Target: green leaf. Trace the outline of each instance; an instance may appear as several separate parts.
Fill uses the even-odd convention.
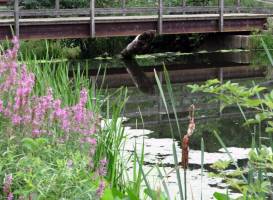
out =
[[[144,193],[148,195],[151,199],[156,200],[168,200],[164,194],[160,191],[153,190],[149,190],[146,188],[145,190],[144,188]]]
[[[39,138],[35,140],[38,146],[39,145],[41,147],[46,146],[44,145],[48,144],[48,140],[45,138]]]
[[[217,79],[211,79],[213,80],[208,80],[206,83],[206,84],[211,85],[220,84],[220,81]]]
[[[130,200],[138,200],[140,199],[136,196],[135,192],[130,189],[127,189],[126,191],[128,195]]]
[[[265,132],[269,133],[273,133],[273,127],[267,127],[265,130]]]
[[[215,192],[213,195],[216,200],[232,200],[230,197],[225,194],[219,193],[220,192]]]
[[[260,105],[261,103],[262,105],[262,101],[259,99],[246,99],[245,102],[246,106],[251,107],[256,107]]]
[[[219,160],[217,161],[210,166],[214,169],[220,170],[224,170],[227,169],[232,162],[233,161],[227,160]]]
[[[111,189],[110,188],[106,188],[108,189],[105,189],[103,196],[102,195],[101,200],[114,200],[114,197]]]
[[[33,152],[37,150],[38,146],[36,142],[31,138],[24,138],[22,141],[22,146],[28,150],[29,151]]]
[[[259,123],[259,121],[255,119],[248,119],[244,124],[244,125],[248,125],[257,124]]]

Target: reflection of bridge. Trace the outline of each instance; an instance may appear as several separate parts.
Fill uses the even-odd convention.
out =
[[[158,0],[157,7],[137,8],[95,8],[94,0],[90,0],[90,8],[86,9],[60,9],[58,4],[59,0],[56,0],[57,3],[55,9],[23,10],[19,9],[18,0],[15,0],[13,10],[4,10],[0,11],[0,40],[12,35],[11,34],[11,26],[15,31],[15,33],[23,39],[52,38],[78,38],[123,36],[136,35],[147,30],[156,30],[160,34],[174,34],[197,33],[224,32],[248,32],[263,28],[267,18],[271,15],[269,10],[256,8],[252,9],[240,7],[239,5],[232,7],[224,7],[224,0],[219,0],[219,6],[212,7],[202,6],[194,6],[168,7],[163,6],[162,0]]]

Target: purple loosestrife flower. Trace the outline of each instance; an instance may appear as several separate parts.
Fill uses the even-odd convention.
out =
[[[101,198],[104,192],[105,186],[105,182],[103,181],[101,181],[98,188],[96,192],[97,196]]]
[[[8,195],[7,200],[13,200],[14,197],[12,192],[11,191]]]
[[[12,174],[10,174],[6,176],[5,179],[3,186],[3,191],[5,194],[9,194],[10,192],[13,179]]]
[[[0,113],[3,112],[3,102],[0,98]]]
[[[107,165],[107,161],[105,157],[104,160],[103,158],[100,162],[100,165],[98,171],[97,172],[99,176],[105,176],[107,173],[107,167],[106,169]]]
[[[94,138],[87,137],[86,139],[85,137],[85,141],[91,145],[96,145],[97,144],[97,140]]]
[[[94,135],[97,131],[97,124],[96,116],[92,111],[87,108],[88,98],[88,90],[84,88],[80,91],[80,96],[78,102],[74,105],[65,106],[60,99],[54,99],[52,89],[48,88],[46,95],[40,96],[34,94],[33,89],[35,85],[35,78],[34,74],[28,71],[26,65],[22,64],[22,65],[17,62],[17,56],[19,48],[19,40],[15,36],[12,41],[13,45],[13,48],[6,51],[0,58],[0,74],[1,78],[0,83],[0,113],[6,118],[15,126],[20,126],[20,129],[23,135],[32,135],[32,137],[39,137],[43,134],[52,135],[51,130],[56,130],[61,133],[57,141],[63,140],[65,142],[71,138],[76,138],[74,137],[70,137],[72,134],[77,136],[80,140],[79,144],[85,143],[89,148],[89,155],[92,160],[95,153],[96,147],[96,140]]]

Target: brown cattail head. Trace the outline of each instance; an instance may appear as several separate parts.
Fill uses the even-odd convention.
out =
[[[190,119],[187,132],[184,136],[181,143],[182,143],[182,158],[181,165],[182,163],[182,168],[187,169],[188,165],[189,155],[189,145],[190,137],[193,133],[195,128],[194,115],[195,106],[193,105],[192,104],[189,110],[189,117]]]
[[[182,163],[182,168],[187,169],[188,165],[188,161],[189,147],[189,137],[186,133],[186,136],[185,134],[182,140],[182,158],[181,165]]]

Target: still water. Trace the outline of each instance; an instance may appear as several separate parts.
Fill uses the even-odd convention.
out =
[[[171,123],[174,131],[174,141],[179,163],[182,155],[181,144],[181,138],[186,133],[188,124],[188,114],[187,109],[193,103],[197,108],[195,113],[196,123],[196,128],[190,140],[189,165],[189,170],[187,171],[188,199],[200,199],[202,193],[203,199],[210,199],[215,191],[225,193],[227,192],[228,186],[223,179],[210,177],[210,172],[214,170],[210,166],[218,160],[231,160],[228,156],[213,134],[215,130],[219,133],[232,156],[242,168],[245,165],[251,141],[251,132],[242,125],[244,121],[239,111],[235,106],[224,110],[220,115],[219,110],[219,104],[214,102],[210,104],[210,96],[202,94],[191,94],[185,84],[177,84],[173,86],[175,92],[176,108],[182,112],[177,114],[181,120],[179,124],[182,130],[180,135],[176,127],[176,122]],[[148,175],[150,182],[157,188],[161,188],[156,165],[160,166],[161,171],[166,174],[165,180],[171,192],[171,199],[179,198],[178,192],[178,186],[174,163],[173,142],[170,125],[166,119],[168,117],[162,112],[164,108],[158,108],[160,104],[158,98],[150,97],[141,93],[135,88],[129,88],[129,100],[125,110],[125,116],[132,117],[127,119],[125,131],[129,138],[125,146],[125,150],[130,153],[134,151],[134,144],[137,144],[139,153],[143,142],[145,151],[144,163],[145,163],[144,169],[147,171],[152,170]],[[201,182],[201,138],[203,138],[205,144],[204,163],[205,172]],[[181,180],[184,180],[184,171],[180,168]],[[246,84],[253,82],[252,80],[246,80],[241,83]],[[228,170],[233,171],[235,166],[231,166]],[[257,79],[256,82],[262,81],[262,79]],[[134,103],[137,98],[139,103]],[[237,195],[233,190],[233,196]],[[142,117],[139,117],[143,111]],[[160,117],[158,113],[162,113]],[[132,167],[127,170],[132,170]]]
[[[189,167],[186,174],[187,190],[187,195],[188,199],[207,199],[213,199],[213,194],[215,191],[223,193],[232,192],[232,196],[238,196],[235,191],[231,190],[222,178],[211,177],[210,174],[213,170],[210,166],[215,162],[221,160],[230,160],[230,158],[214,136],[213,131],[217,131],[220,135],[232,157],[241,167],[245,166],[251,142],[251,131],[242,126],[244,121],[237,107],[230,107],[220,113],[220,102],[210,102],[211,98],[209,95],[199,94],[192,94],[186,84],[174,84],[173,86],[176,108],[178,111],[179,123],[181,130],[180,134],[177,128],[172,111],[170,111],[171,124],[169,122],[166,111],[160,98],[158,90],[155,85],[155,94],[145,94],[134,87],[128,88],[128,94],[129,98],[124,111],[125,122],[123,122],[127,139],[124,145],[124,154],[125,158],[130,156],[136,150],[140,156],[142,145],[144,145],[144,170],[147,175],[147,179],[154,189],[159,189],[163,192],[162,179],[166,182],[170,195],[170,199],[179,199],[179,192],[174,159],[174,148],[177,153],[179,163],[182,155],[181,148],[181,138],[186,133],[188,124],[188,107],[193,104],[196,106],[195,116],[196,122],[196,128],[190,140]],[[213,53],[201,52],[194,54],[177,54],[172,53],[143,56],[137,59],[138,64],[143,67],[159,65],[163,62],[167,65],[179,65],[190,68],[198,65],[209,66],[213,66],[245,64],[249,62],[248,52],[242,51],[235,52],[215,52]],[[101,68],[123,68],[125,67],[119,59],[105,58],[99,58],[93,62],[91,66],[98,66],[98,62]],[[202,137],[205,143],[204,162],[204,172],[202,177],[201,173],[201,153],[200,149]],[[129,177],[132,178],[133,170],[132,161],[127,164]],[[233,80],[236,82],[240,82],[245,85],[251,85],[253,80]],[[185,174],[183,170],[179,168],[180,175],[183,183]],[[164,178],[160,178],[157,168],[154,166],[158,166]],[[235,170],[234,166],[231,166],[227,169],[231,172]],[[256,83],[264,81],[264,79],[255,79]],[[170,124],[173,128],[174,139],[171,133]],[[167,103],[170,108],[170,99],[166,97]]]

